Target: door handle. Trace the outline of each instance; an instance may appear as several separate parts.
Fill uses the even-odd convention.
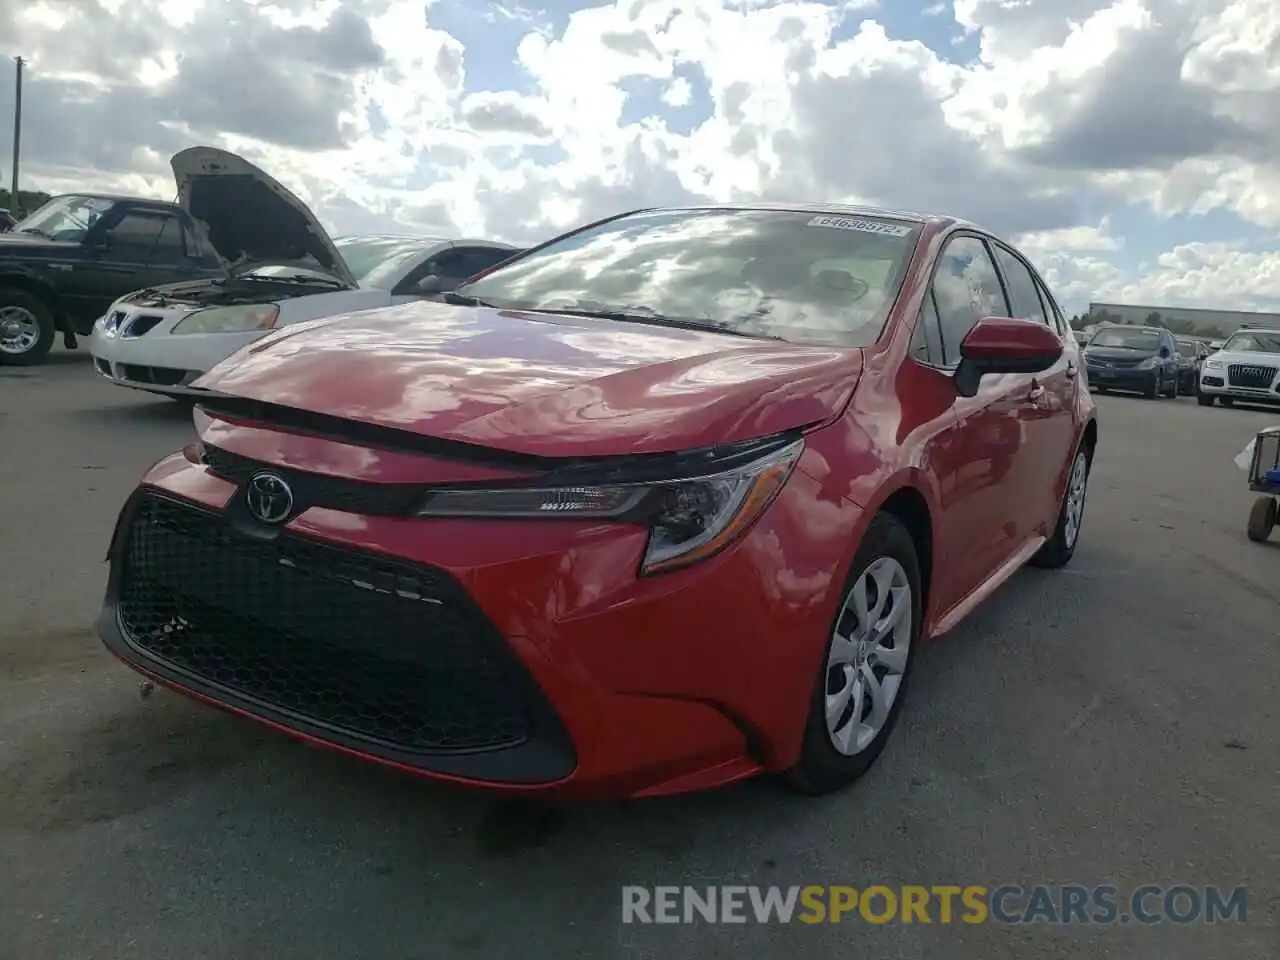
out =
[[[1078,369],[1075,363],[1069,361],[1066,367],[1065,374],[1068,379],[1074,379],[1077,375]]]

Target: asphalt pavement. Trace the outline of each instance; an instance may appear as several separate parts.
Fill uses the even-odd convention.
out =
[[[503,804],[396,775],[293,741],[160,690],[143,699],[135,676],[105,653],[91,630],[105,580],[104,554],[116,512],[142,470],[192,437],[189,412],[178,403],[113,387],[93,375],[86,354],[58,352],[40,369],[0,368],[0,957],[4,960],[392,960],[617,958],[792,960],[798,956],[965,960],[1114,957],[1123,960],[1280,958],[1280,542],[1251,544],[1243,532],[1252,497],[1232,459],[1260,427],[1280,422],[1280,412],[1199,407],[1193,402],[1101,397],[1101,439],[1080,548],[1065,571],[1023,571],[958,630],[923,653],[903,719],[878,767],[851,792],[819,800],[795,797],[766,780],[692,798],[556,811]],[[622,925],[623,885],[1028,884],[1248,886],[1245,923],[1041,925],[906,923]]]

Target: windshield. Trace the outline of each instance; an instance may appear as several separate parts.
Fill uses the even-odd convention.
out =
[[[1088,345],[1090,347],[1114,347],[1155,352],[1160,346],[1160,333],[1151,329],[1118,327],[1099,331]]]
[[[414,261],[443,241],[433,237],[415,238],[343,237],[334,241],[345,263],[361,286],[389,289],[394,286],[405,270]]]
[[[876,341],[898,292],[919,235],[919,226],[872,218],[832,216],[788,211],[701,209],[639,212],[590,227],[550,243],[458,289],[457,293],[501,307],[629,314],[639,319],[667,320],[749,335],[834,346],[864,346]]]
[[[115,205],[115,201],[102,198],[71,195],[52,199],[21,221],[16,228],[18,232],[29,233],[56,240],[71,241],[80,241],[98,219]]]
[[[1222,348],[1224,352],[1255,352],[1280,354],[1280,332],[1272,332],[1254,331],[1247,333],[1237,333],[1230,338]]]

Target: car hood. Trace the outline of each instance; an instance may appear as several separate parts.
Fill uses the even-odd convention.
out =
[[[272,334],[220,363],[192,385],[196,389],[518,454],[554,458],[666,452],[752,439],[830,420],[844,409],[860,376],[863,352],[787,344],[714,333],[599,320],[417,302],[299,324]]]
[[[1126,360],[1139,361],[1157,356],[1156,351],[1152,351],[1115,347],[1086,347],[1085,351],[1088,357],[1097,359],[1112,360]]]
[[[205,239],[228,271],[234,266],[255,263],[295,263],[319,268],[354,288],[358,284],[330,237],[309,208],[288,189],[254,165],[238,155],[212,147],[198,146],[183,150],[170,158],[181,207],[204,228]]]
[[[1220,351],[1209,356],[1205,360],[1212,360],[1228,364],[1239,364],[1280,366],[1280,354],[1253,351],[1243,352],[1234,352]]]
[[[45,253],[50,256],[64,256],[67,252],[77,250],[80,244],[74,242],[54,241],[37,235],[11,231],[0,233],[0,255],[27,257],[35,256]]]

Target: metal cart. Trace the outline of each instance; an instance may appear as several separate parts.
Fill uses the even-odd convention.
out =
[[[1280,427],[1271,427],[1258,433],[1254,440],[1252,457],[1248,473],[1250,490],[1262,494],[1255,501],[1249,513],[1247,532],[1249,539],[1258,542],[1266,541],[1274,530],[1280,510]]]

